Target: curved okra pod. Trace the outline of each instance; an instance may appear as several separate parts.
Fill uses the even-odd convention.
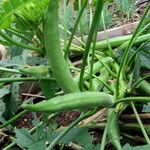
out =
[[[47,57],[52,71],[58,83],[64,92],[67,93],[79,92],[79,90],[78,86],[74,81],[69,69],[69,67],[65,59],[64,58],[63,53],[61,49],[60,42],[59,30],[58,15],[58,4],[57,0],[51,0],[49,3],[48,10],[47,10],[44,22],[44,39],[46,51]]]

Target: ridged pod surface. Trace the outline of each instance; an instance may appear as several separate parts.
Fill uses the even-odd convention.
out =
[[[62,89],[65,93],[70,93],[79,92],[79,90],[78,86],[74,81],[69,69],[69,67],[67,63],[64,58],[63,53],[61,49],[60,42],[59,30],[58,21],[58,4],[57,0],[51,0],[49,3],[44,22],[44,39],[46,51],[47,56],[49,64],[56,79],[58,83]]]
[[[39,103],[35,104],[23,104],[21,107],[30,111],[41,112],[48,112],[53,113],[61,111],[65,111],[69,110],[78,109],[92,108],[100,106],[103,107],[108,107],[108,108],[113,106],[114,102],[113,96],[110,95],[103,92],[80,92],[82,93],[77,93],[67,94],[63,96],[59,96],[46,101],[43,101]]]

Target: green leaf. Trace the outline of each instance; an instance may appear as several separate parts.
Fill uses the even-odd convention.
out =
[[[0,5],[0,29],[3,29],[9,27],[12,21],[13,21],[13,17],[14,13],[15,13],[19,10],[25,7],[26,5],[26,4],[30,3],[30,0],[5,0],[1,2]]]
[[[34,140],[34,139],[30,133],[29,134],[28,129],[23,128],[21,129],[16,129],[13,131],[17,134],[16,135],[17,140],[16,138],[15,143],[17,143],[17,145],[19,145],[21,147],[28,147],[28,146],[33,144]]]
[[[146,145],[133,147],[128,144],[124,145],[126,146],[123,146],[122,150],[150,150],[150,145]]]
[[[12,83],[10,88],[11,94],[7,96],[6,95],[3,99],[4,104],[5,102],[5,108],[6,108],[2,115],[6,120],[8,120],[12,118],[16,113],[17,109],[17,101],[18,103],[20,99],[19,98],[19,93],[18,95],[19,87],[18,83]]]
[[[0,88],[0,99],[4,96],[10,92],[10,90],[6,88],[2,88],[1,90]]]
[[[31,145],[28,146],[28,150],[45,150],[47,148],[46,145],[43,141],[38,141],[36,142],[35,142]]]
[[[40,129],[38,126],[37,130],[38,128],[38,133],[36,129],[36,131],[33,135],[30,133],[29,133],[28,129],[23,128],[21,129],[15,129],[16,136],[16,140],[14,142],[19,146],[23,148],[25,147],[26,148],[30,150],[38,149],[36,150],[46,149],[46,144],[44,144],[48,141],[47,134],[51,134],[51,133],[48,128],[48,130],[45,129],[44,131],[44,126],[40,126]],[[52,138],[54,138],[53,135]]]
[[[3,97],[8,94],[9,94],[10,90],[4,87],[5,88],[0,89],[0,122],[5,122],[6,121],[3,116],[3,112],[4,113],[6,109],[5,104],[3,101]]]
[[[146,104],[148,105],[143,105],[142,113],[143,112],[148,112],[146,113],[150,112],[150,102],[148,103]]]
[[[136,11],[134,4],[134,0],[117,0],[117,2],[119,6],[119,10],[125,15],[127,15],[128,14],[133,16],[133,15]]]
[[[88,150],[93,149],[94,145],[93,146],[92,142],[94,138],[90,135],[88,131],[90,129],[86,128],[74,128],[64,136],[60,141],[60,143],[66,144],[70,142],[71,141],[77,143],[82,146],[84,147],[84,149]]]
[[[39,1],[35,0],[25,6],[25,8],[21,10],[22,11],[18,14],[20,15],[31,25],[33,25],[33,27],[38,27],[38,26],[41,22],[42,17],[43,19],[45,9],[48,5],[49,0],[43,0]]]
[[[32,57],[34,56],[30,57],[27,57],[26,54],[23,53],[22,55],[13,57],[14,58],[10,59],[9,58],[4,60],[0,60],[0,66],[4,67],[11,66],[21,66],[25,65],[23,66],[28,65],[32,66],[39,65],[46,65],[48,64],[46,60],[46,59],[39,57]]]
[[[150,60],[149,62],[150,58],[150,42],[142,51],[140,54],[141,65],[147,68],[148,69],[150,69]]]
[[[5,111],[5,104],[1,98],[0,100],[0,122],[2,122],[2,123],[6,121],[3,116],[3,112]]]
[[[53,98],[54,97],[58,87],[58,85],[56,81],[52,81],[42,80],[41,79],[40,84],[42,92],[42,93],[46,98],[47,99]]]

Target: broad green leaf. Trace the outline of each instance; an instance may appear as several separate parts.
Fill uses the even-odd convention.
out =
[[[150,102],[148,103],[146,104],[148,105],[143,105],[142,113],[143,112],[148,112],[146,113],[150,112]]]
[[[146,49],[143,49],[143,50],[140,55],[141,65],[147,68],[148,69],[150,69],[150,45],[149,43],[146,47]]]
[[[17,145],[19,145],[21,147],[26,147],[33,144],[34,139],[30,133],[29,134],[28,129],[23,128],[21,129],[16,129],[13,131],[17,134],[16,135],[17,140],[16,138],[15,143],[17,143]]]
[[[15,114],[17,110],[17,102],[19,101],[19,97],[18,93],[19,87],[18,83],[12,83],[10,88],[11,94],[7,96],[6,95],[3,99],[4,104],[5,102],[5,108],[6,108],[2,115],[3,115],[3,117],[7,120],[12,118]]]
[[[32,56],[31,58],[31,56],[27,56],[27,55],[23,53],[22,55],[13,57],[12,59],[7,58],[3,60],[0,60],[0,66],[4,67],[11,66],[23,66],[28,65],[32,66],[39,65],[48,65],[47,60],[41,57]]]
[[[13,21],[13,17],[14,13],[15,13],[19,10],[25,7],[31,0],[3,0],[0,4],[0,29],[3,29],[9,27],[12,21]]]
[[[47,147],[45,143],[43,142],[45,141],[37,141],[35,142],[31,145],[28,146],[28,150],[45,150]]]
[[[46,144],[45,144],[47,141],[50,142],[55,139],[58,134],[54,133],[51,129],[47,128],[44,128],[46,127],[42,125],[38,127],[35,133],[31,134],[32,133],[29,133],[28,129],[23,128],[21,129],[15,129],[16,136],[16,140],[14,142],[19,146],[22,148],[26,148],[30,150],[33,150],[38,149],[36,150],[46,149]]]
[[[57,90],[58,86],[56,81],[51,81],[47,80],[49,81],[45,80],[41,80],[40,83],[41,88],[42,92],[42,93],[46,98],[47,99],[53,98],[54,97]]]
[[[81,146],[85,148],[84,149],[88,150],[93,149],[94,145],[93,146],[92,142],[94,138],[90,135],[88,131],[90,129],[86,128],[74,128],[64,136],[60,141],[60,143],[66,144],[70,142],[71,141],[77,143]]]
[[[146,145],[133,147],[128,144],[124,145],[126,146],[123,146],[122,150],[150,150],[150,145]]]
[[[6,121],[3,116],[3,112],[5,111],[5,104],[1,98],[0,100],[0,122],[2,122],[2,123]]]
[[[42,0],[38,1],[34,0],[34,1],[32,0],[32,2],[26,5],[27,6],[18,13],[22,16],[23,16],[23,17],[28,23],[34,25],[32,26],[37,27],[41,22],[42,17],[43,19],[45,9],[48,5],[49,0]]]
[[[9,89],[5,88],[1,88],[3,89],[0,89],[0,99],[4,96],[10,92]]]
[[[9,94],[10,90],[4,87],[5,88],[0,89],[0,122],[4,122],[5,120],[3,116],[4,111],[5,113],[6,108],[5,103],[3,101],[3,97],[8,94]]]

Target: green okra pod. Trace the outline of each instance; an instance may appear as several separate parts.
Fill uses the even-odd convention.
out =
[[[44,21],[44,39],[46,51],[47,56],[49,64],[54,75],[58,83],[64,92],[67,93],[79,92],[79,90],[78,86],[74,81],[69,69],[69,67],[65,59],[64,58],[62,50],[60,44],[59,28],[58,15],[58,4],[57,0],[51,0],[48,7]]]
[[[66,111],[76,109],[84,109],[98,107],[98,106],[105,107],[112,107],[114,103],[114,101],[113,96],[110,95],[103,92],[82,92],[80,93],[75,93],[67,94],[63,96],[59,96],[46,101],[43,101],[39,103],[35,104],[25,104],[21,105],[21,109],[22,108],[26,109],[30,111],[41,112],[46,112],[53,113],[62,111]]]

